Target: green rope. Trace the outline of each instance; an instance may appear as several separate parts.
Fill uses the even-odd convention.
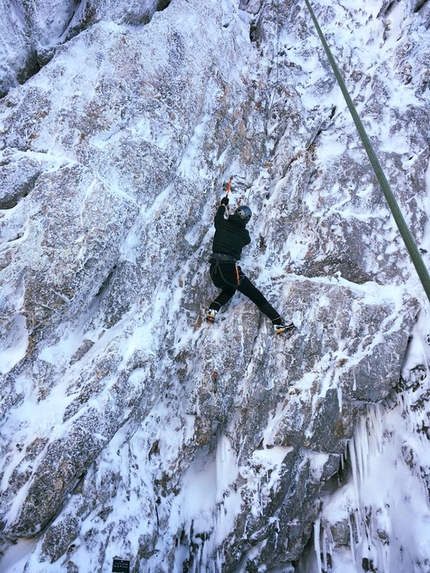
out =
[[[430,276],[408,227],[401,213],[400,209],[376,155],[348,91],[327,43],[311,6],[309,0],[305,0],[308,9],[320,39],[322,43],[338,83],[349,109],[368,156],[391,211],[417,272],[428,298],[430,299]]]

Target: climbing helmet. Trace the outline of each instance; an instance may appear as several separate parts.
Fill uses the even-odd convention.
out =
[[[252,215],[252,211],[249,207],[245,205],[241,205],[236,209],[235,214],[241,219],[247,223],[250,219]]]

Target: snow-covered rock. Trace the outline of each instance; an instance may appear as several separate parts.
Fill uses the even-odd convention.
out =
[[[115,555],[130,560],[132,571],[180,572],[299,571],[386,571],[425,570],[430,552],[389,523],[400,515],[383,508],[370,493],[377,457],[403,464],[399,477],[419,472],[422,483],[430,483],[425,448],[413,439],[415,419],[425,443],[430,354],[429,304],[388,208],[304,4],[189,0],[133,2],[10,2],[0,9],[0,29],[7,38],[0,78],[0,221],[1,555],[2,572],[110,571]],[[314,7],[418,247],[428,265],[429,165],[428,5],[422,2],[357,4],[351,1]],[[208,274],[213,215],[225,181],[234,175],[231,202],[245,201],[255,212],[249,227],[253,239],[241,267],[285,317],[291,317],[299,328],[291,339],[273,338],[270,324],[249,301],[237,294],[212,327],[202,322],[203,312],[216,292]],[[428,503],[425,492],[417,487],[413,503]],[[395,479],[385,480],[397,505]]]

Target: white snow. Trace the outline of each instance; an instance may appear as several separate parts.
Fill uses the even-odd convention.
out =
[[[418,467],[407,465],[411,454],[430,469],[430,451],[428,443],[416,429],[425,421],[420,410],[400,401],[391,411],[381,406],[369,407],[344,455],[351,468],[350,480],[327,500],[314,527],[316,568],[311,573],[327,570],[328,553],[332,560],[331,573],[358,573],[363,559],[370,556],[379,573],[424,573],[415,565],[418,558],[428,564],[430,559],[430,508],[428,500],[429,484],[424,482]],[[190,542],[193,529],[210,534],[206,543],[201,543],[199,558],[206,564],[215,548],[230,532],[241,509],[241,495],[230,487],[242,470],[227,435],[220,434],[215,451],[200,452],[182,477],[179,494],[172,500],[169,521],[172,532],[182,528]],[[134,316],[132,332],[121,322],[105,334],[96,327],[84,336],[95,344],[88,353],[102,353],[115,343],[121,358],[116,368],[120,371],[138,348],[148,360],[154,356],[152,331],[160,327],[157,320],[165,308],[178,309],[181,293],[181,277],[176,274],[173,284],[161,284],[151,306],[129,310],[128,318]],[[340,56],[340,46],[347,46],[352,60],[351,69],[360,67],[369,74],[395,46],[407,26],[399,3],[390,14],[391,27],[383,49],[372,39],[373,29],[381,25],[375,17],[382,3],[365,2],[355,13],[356,21],[334,20],[327,31],[336,42],[335,57]],[[4,425],[2,431],[13,435],[17,443],[27,443],[30,436],[55,436],[61,426],[63,413],[74,397],[67,392],[75,374],[72,367],[62,384],[53,389],[47,399],[39,403],[31,380],[17,378],[28,398]],[[252,459],[271,475],[264,487],[267,494],[279,476],[282,461],[292,449],[273,445],[274,436],[286,413],[280,403],[267,422],[261,449],[255,451]],[[320,103],[314,92],[307,93],[308,86],[326,76],[316,53],[305,59],[295,45],[296,39],[285,34],[281,42],[291,46],[291,61],[303,70],[302,83],[297,86],[305,108],[310,109]],[[11,344],[0,351],[0,374],[8,373],[25,355],[28,339],[25,317],[18,315],[11,325]],[[83,341],[83,326],[79,324],[55,344],[45,347],[40,358],[54,368],[68,363]],[[381,287],[375,283],[351,286],[341,276],[313,279],[321,283],[343,284],[358,290],[369,304],[377,303],[382,297],[401,308],[403,287]],[[140,239],[140,224],[157,217],[171,191],[168,186],[149,208],[142,208],[140,216],[122,244],[122,261],[135,261],[135,248]],[[193,439],[195,416],[187,413],[184,432],[174,431],[174,424],[159,427],[160,454],[164,461],[185,442]],[[423,311],[417,324],[405,369],[430,362],[430,349],[424,338],[430,316]],[[185,177],[192,178],[198,173],[194,158],[210,118],[210,113],[200,118],[177,170]],[[34,541],[21,541],[0,560],[3,573],[21,573]],[[323,166],[345,152],[346,140],[322,132],[323,145],[318,148],[318,160]],[[334,363],[344,357],[341,340],[336,354],[322,356],[320,366],[323,372],[330,363],[334,365],[321,383],[321,396],[335,384],[339,374]],[[382,151],[402,153],[408,151],[408,142],[400,135],[393,136],[385,132],[382,118],[372,126],[375,131],[384,133]],[[330,526],[342,520],[348,523],[353,535],[349,551],[343,547],[335,551]],[[131,130],[163,149],[168,148],[169,142],[162,134],[155,136],[149,122],[137,118]],[[242,34],[249,18],[224,0],[222,25],[243,24]],[[302,260],[308,252],[307,239],[292,237],[285,246],[292,260]],[[75,73],[85,81],[79,90],[91,89],[79,71],[86,57],[84,38],[76,38],[82,58],[72,62],[64,56],[64,66],[75,66]],[[124,436],[120,430],[99,461],[108,467],[110,461],[123,446]],[[73,158],[57,157],[55,143],[47,139],[44,161],[52,160],[54,167]],[[366,217],[349,209],[347,193],[344,199],[329,209],[346,217]],[[24,452],[10,452],[3,483],[23,459]],[[112,521],[129,520],[131,501],[115,507]],[[261,285],[269,283],[277,273],[282,274],[284,269],[275,265],[260,274]],[[175,571],[179,571],[188,556],[188,546],[186,542],[177,549]],[[326,459],[326,454],[314,454],[311,458],[313,474],[317,478]],[[315,375],[307,372],[301,381],[301,391],[311,390]],[[304,200],[311,211],[318,212],[318,197],[307,194]],[[178,324],[177,352],[189,342]],[[79,96],[74,85],[64,85],[64,99]],[[136,369],[129,380],[133,387],[140,386],[142,370]],[[25,491],[23,487],[8,517],[13,520]],[[190,245],[196,245],[198,230],[190,229],[185,237]],[[430,225],[427,221],[422,245],[430,250]],[[427,170],[427,213],[430,213],[430,166]],[[90,571],[94,565],[80,557],[80,572]],[[150,480],[149,469],[143,468],[138,476],[129,480]],[[342,108],[344,104],[335,86],[332,101]],[[419,285],[412,278],[410,287],[424,301]],[[49,89],[48,79],[36,79],[33,85]],[[414,94],[402,92],[402,105],[406,107]],[[135,500],[136,506],[140,503],[153,513],[150,500]],[[318,44],[316,38],[306,38],[313,52]],[[161,407],[157,413],[163,421],[170,416]],[[219,560],[206,571],[218,572],[221,564]],[[330,302],[323,295],[317,303],[325,308]],[[363,187],[357,191],[363,199],[370,190]],[[319,2],[320,9],[331,7],[331,1]],[[342,3],[351,10],[357,3],[350,0]],[[391,89],[389,97],[397,100],[401,96]],[[130,472],[127,460],[123,460],[125,476]],[[137,447],[139,436],[137,432],[131,447]],[[429,372],[422,386],[430,387]],[[112,193],[120,189],[112,183]],[[370,217],[380,217],[377,209]],[[17,292],[16,307],[21,304]],[[100,138],[95,144],[104,146]],[[388,69],[387,86],[391,78]],[[339,15],[344,11],[336,6]]]
[[[4,374],[8,372],[25,356],[28,344],[28,335],[26,327],[26,321],[25,317],[21,315],[17,315],[8,325],[9,334],[8,339],[8,346],[4,347],[0,350],[0,373]]]
[[[192,571],[198,573],[199,569],[197,562],[210,563],[211,556],[218,545],[231,531],[236,516],[240,513],[241,505],[241,498],[240,493],[229,489],[229,485],[236,479],[238,472],[237,459],[228,439],[225,435],[220,435],[216,451],[210,456],[206,450],[200,453],[183,476],[180,493],[172,504],[169,520],[173,531],[182,526],[191,539],[193,531],[210,534],[209,541],[202,544]],[[180,571],[184,560],[188,557],[188,551],[185,545],[181,551],[176,554],[175,570]],[[220,560],[209,569],[215,573],[221,564]],[[195,537],[191,540],[195,543],[199,540]]]
[[[352,571],[359,571],[363,559],[371,559],[376,570],[388,573],[419,572],[426,571],[430,553],[430,506],[428,502],[428,482],[424,478],[430,466],[430,454],[427,440],[420,431],[423,423],[423,411],[406,402],[401,401],[389,411],[381,405],[369,406],[366,414],[361,418],[354,437],[350,442],[345,455],[351,466],[351,479],[325,502],[321,516],[321,530],[317,532],[315,551],[321,552],[321,539],[324,539],[325,549],[336,560],[332,573],[341,573],[351,566],[351,562],[356,564]],[[428,316],[422,316],[416,327],[414,338],[405,368],[425,362],[424,352],[428,353],[428,347],[420,334],[420,328],[428,321]],[[350,522],[351,531],[351,547],[350,554],[343,549],[343,556],[333,549],[331,526],[342,521]],[[430,387],[430,377],[428,371],[421,392]]]

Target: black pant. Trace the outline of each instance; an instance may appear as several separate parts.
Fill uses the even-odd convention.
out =
[[[230,300],[237,290],[247,297],[272,321],[281,319],[278,313],[270,304],[264,296],[243,273],[240,267],[232,262],[211,262],[210,271],[212,280],[215,286],[222,289],[221,292],[211,304],[210,309],[218,310]]]

